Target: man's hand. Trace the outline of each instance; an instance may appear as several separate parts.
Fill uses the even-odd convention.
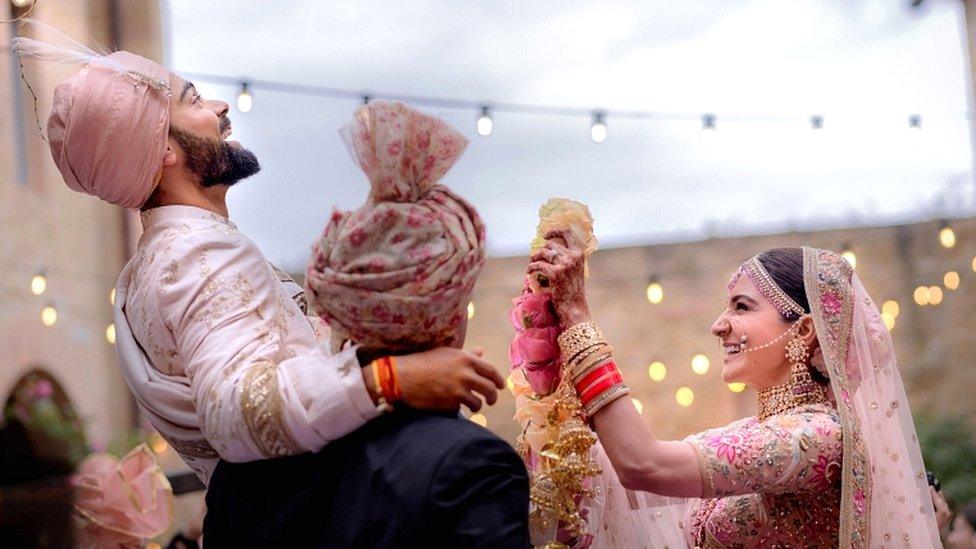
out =
[[[440,347],[433,350],[397,357],[396,362],[403,402],[413,408],[433,410],[457,411],[462,403],[476,413],[482,406],[480,395],[490,406],[497,402],[497,390],[505,388],[505,381],[495,368],[481,358],[482,353],[480,349],[470,352],[448,347]]]

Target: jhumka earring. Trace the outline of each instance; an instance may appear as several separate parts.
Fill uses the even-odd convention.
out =
[[[786,357],[790,363],[791,373],[789,388],[793,401],[794,406],[822,402],[824,398],[824,389],[812,380],[807,362],[809,356],[806,346],[798,334],[786,344]]]

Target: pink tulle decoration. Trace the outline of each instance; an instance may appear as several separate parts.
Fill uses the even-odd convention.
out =
[[[108,454],[92,454],[83,461],[72,481],[76,490],[75,508],[83,523],[78,541],[81,547],[139,547],[147,540],[162,534],[169,528],[173,515],[173,495],[169,482],[159,467],[153,454],[145,444],[141,444],[120,460]]]

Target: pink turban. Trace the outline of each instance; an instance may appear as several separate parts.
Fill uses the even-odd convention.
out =
[[[377,101],[357,110],[354,121],[340,131],[353,156],[368,177],[372,188],[366,204],[354,212],[335,211],[316,245],[305,275],[315,310],[332,326],[334,343],[349,339],[368,348],[407,350],[438,344],[455,334],[466,318],[466,308],[484,261],[485,227],[474,207],[438,182],[465,149],[468,140],[439,119],[421,113],[402,103]]]
[[[129,208],[140,208],[154,190],[156,176],[162,166],[169,126],[169,72],[157,63],[125,51],[119,51],[90,64],[55,88],[52,111],[47,126],[52,155],[67,185],[73,190],[93,195],[110,203]]]

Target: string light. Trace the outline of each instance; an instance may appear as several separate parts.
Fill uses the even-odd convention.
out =
[[[506,380],[506,385],[508,389],[510,392],[514,392],[515,387],[515,383],[513,379],[511,374],[510,373]]]
[[[851,265],[852,269],[856,269],[856,265],[857,261],[856,254],[852,250],[849,245],[845,244],[841,256]]]
[[[676,401],[679,405],[683,407],[687,407],[691,406],[694,401],[695,396],[693,390],[687,387],[681,387],[676,391],[675,396]]]
[[[954,231],[948,222],[943,222],[942,226],[939,232],[939,239],[942,246],[946,248],[953,248],[956,243],[956,236]]]
[[[57,322],[58,318],[58,312],[56,308],[53,304],[49,304],[42,309],[41,314],[41,320],[44,326],[51,327]]]
[[[710,362],[707,356],[703,354],[696,354],[692,359],[691,363],[692,369],[696,374],[703,375],[707,373],[710,367]]]
[[[239,112],[243,113],[247,113],[251,111],[253,106],[253,99],[249,90],[249,86],[247,82],[243,82],[241,85],[241,90],[238,95],[237,100],[237,107]]]
[[[115,288],[112,288],[110,292],[109,300],[111,305],[114,306],[115,304],[115,298],[116,292]]]
[[[919,131],[922,129],[921,122],[921,115],[917,114],[910,115],[908,120],[909,122],[909,128],[913,130]]]
[[[706,147],[710,147],[715,144],[717,134],[716,117],[712,114],[706,114],[702,116],[702,126],[699,140],[701,145]]]
[[[493,121],[490,115],[490,111],[489,107],[485,106],[481,109],[481,113],[476,123],[476,130],[479,135],[488,137],[492,133],[493,127]]]
[[[469,302],[467,306],[467,316],[468,320],[471,320],[475,315],[475,306],[473,302]]]
[[[594,112],[592,116],[592,123],[590,131],[590,135],[592,140],[597,143],[601,143],[605,141],[607,136],[607,128],[605,118],[605,114],[601,112]]]
[[[654,381],[659,382],[665,379],[667,374],[667,370],[666,366],[662,362],[656,361],[651,364],[648,368],[648,374],[650,378]]]
[[[971,267],[974,272],[976,272],[976,256],[975,255],[972,261],[971,266]]]
[[[482,427],[487,427],[487,420],[486,416],[480,413],[476,413],[471,415],[469,419],[474,423]]]
[[[31,293],[36,296],[42,295],[46,291],[47,281],[45,272],[40,269],[32,278],[30,284]]]
[[[900,313],[900,307],[897,301],[893,300],[886,300],[882,306],[882,313],[887,314],[897,318]]]
[[[920,306],[924,306],[928,304],[930,300],[930,292],[928,287],[924,286],[918,286],[914,291],[913,296],[915,303]]]
[[[632,402],[638,413],[638,414],[642,414],[644,408],[642,403],[639,399],[635,398],[632,398]]]
[[[659,281],[654,277],[652,277],[649,282],[646,291],[647,300],[652,304],[658,304],[662,302],[664,295],[663,288]]]
[[[889,331],[893,330],[896,324],[896,317],[891,314],[886,312],[882,312],[881,316],[883,321],[885,325]]]
[[[109,344],[115,344],[116,340],[116,331],[114,323],[107,326],[105,333],[105,337]]]
[[[949,271],[945,273],[943,279],[943,283],[945,287],[949,290],[955,290],[959,287],[960,281],[960,276],[958,272],[954,271]]]
[[[929,292],[929,304],[936,306],[942,303],[943,299],[943,294],[942,289],[938,286],[932,286],[928,288]]]
[[[734,393],[739,393],[743,392],[746,386],[744,383],[735,382],[728,384],[729,390]]]

